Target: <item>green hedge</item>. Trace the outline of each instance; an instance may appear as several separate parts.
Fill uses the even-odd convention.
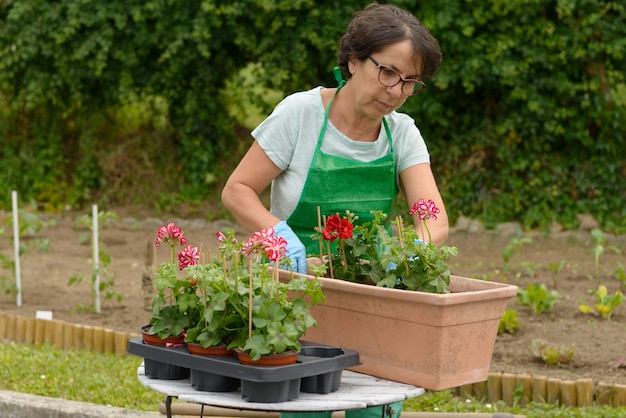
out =
[[[43,0],[0,1],[0,159],[0,206],[8,206],[10,189],[20,189],[21,196],[58,207],[63,202],[78,205],[103,197],[116,184],[111,172],[111,155],[137,135],[147,138],[137,149],[154,148],[147,156],[156,175],[175,186],[180,199],[199,201],[211,193],[232,167],[222,165],[230,157],[237,157],[233,118],[229,116],[233,95],[223,94],[226,83],[255,104],[264,105],[264,96],[232,80],[251,63],[259,63],[256,84],[288,93],[320,84],[331,85],[336,45],[353,11],[362,8],[368,1],[258,0],[222,1],[126,0],[58,2]],[[439,39],[445,57],[441,71],[421,95],[408,101],[403,110],[413,115],[428,142],[437,174],[452,220],[461,215],[483,218],[488,224],[508,220],[521,220],[526,227],[546,227],[552,220],[575,227],[577,213],[592,212],[606,229],[626,231],[626,124],[626,12],[624,3],[599,0],[451,0],[443,2],[405,1],[393,2],[416,13]],[[120,126],[130,108],[142,123]],[[155,98],[164,101],[161,109],[144,106]],[[160,114],[169,122],[165,126],[154,122]]]
[[[502,1],[452,1],[423,4],[424,20],[440,41],[445,55],[442,70],[428,94],[411,103],[409,108],[428,138],[448,205],[472,216],[480,215],[488,224],[510,219],[520,220],[528,227],[545,226],[554,219],[573,227],[576,213],[591,212],[607,228],[626,227],[626,144],[626,83],[626,12],[624,3],[591,0],[571,1],[506,0]]]

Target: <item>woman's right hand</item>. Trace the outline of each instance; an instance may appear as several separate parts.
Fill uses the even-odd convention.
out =
[[[285,221],[280,221],[274,228],[274,233],[278,236],[280,236],[287,241],[286,255],[290,260],[290,266],[293,272],[307,274],[306,251],[305,246]]]

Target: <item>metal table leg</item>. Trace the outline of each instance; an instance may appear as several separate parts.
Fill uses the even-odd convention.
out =
[[[164,402],[165,402],[166,410],[166,414],[167,418],[172,418],[171,406],[172,402],[172,396],[167,396],[167,397]]]

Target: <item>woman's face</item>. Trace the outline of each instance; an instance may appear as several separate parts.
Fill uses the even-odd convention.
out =
[[[378,81],[379,69],[371,59],[360,61],[355,58],[349,61],[349,68],[352,75],[351,79],[355,92],[357,109],[367,117],[380,120],[385,115],[397,109],[405,102],[408,97],[402,93],[402,81],[392,87],[386,87]],[[415,60],[413,47],[411,41],[407,40],[387,46],[380,51],[372,53],[371,56],[375,61],[384,66],[395,70],[405,79],[421,79],[421,62]]]

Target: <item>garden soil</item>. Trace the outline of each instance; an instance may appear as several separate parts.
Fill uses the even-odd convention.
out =
[[[450,261],[452,274],[514,284],[523,289],[530,284],[542,283],[561,294],[554,306],[541,314],[532,314],[528,307],[519,305],[517,297],[511,299],[507,308],[517,310],[520,327],[513,334],[505,333],[497,336],[490,371],[537,375],[569,380],[592,378],[595,384],[602,382],[626,384],[626,302],[617,309],[610,320],[579,312],[579,304],[594,305],[595,296],[589,293],[603,283],[611,294],[624,286],[614,275],[621,264],[626,267],[626,237],[605,235],[608,240],[597,269],[593,253],[594,241],[588,230],[554,232],[550,234],[528,233],[523,235],[533,242],[515,245],[520,242],[514,225],[488,230],[467,226],[452,230],[447,245],[457,246],[460,254]],[[216,248],[216,232],[232,226],[241,239],[248,238],[247,233],[228,221],[185,220],[173,218],[159,218],[127,213],[121,209],[114,212],[121,218],[100,226],[101,249],[111,258],[100,278],[102,282],[115,281],[111,289],[122,297],[121,301],[106,299],[104,291],[101,296],[101,313],[95,314],[91,280],[92,261],[91,232],[87,227],[76,227],[79,214],[71,213],[53,217],[55,224],[22,241],[28,243],[39,237],[51,240],[47,252],[30,249],[21,260],[22,307],[17,307],[14,298],[9,295],[0,295],[0,312],[32,317],[39,311],[51,311],[55,319],[135,333],[150,319],[143,283],[146,265],[152,266],[154,253],[158,262],[168,261],[168,248],[153,249],[157,229],[171,220],[181,227],[189,242],[201,247],[206,251]],[[575,354],[570,361],[556,365],[547,365],[532,356],[530,349],[532,339],[541,339],[554,348],[575,346]],[[502,252],[509,245],[519,248],[506,263]],[[10,243],[0,240],[0,252],[13,256]],[[83,277],[78,283],[68,284],[71,277]],[[564,261],[565,267],[557,273],[555,267]],[[621,250],[622,255],[612,251],[611,245]],[[0,271],[11,278],[11,272]]]

